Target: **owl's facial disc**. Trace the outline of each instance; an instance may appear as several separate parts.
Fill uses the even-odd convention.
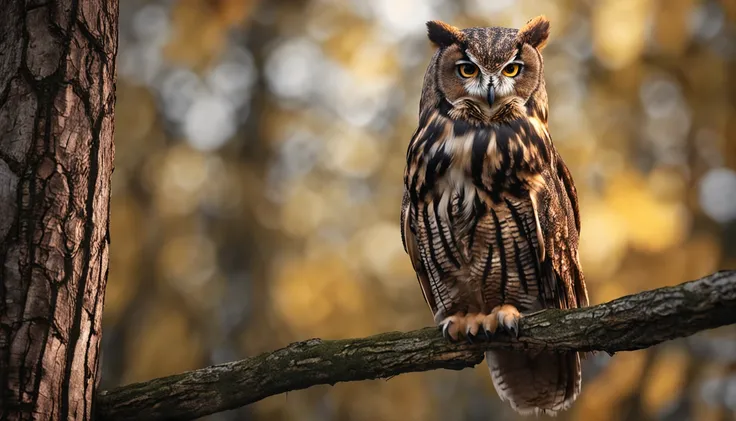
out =
[[[465,91],[478,102],[485,100],[486,104],[482,104],[483,109],[486,105],[492,108],[496,100],[505,97],[516,94],[515,89],[515,83],[514,79],[521,74],[524,64],[520,59],[518,54],[514,54],[508,61],[502,64],[498,70],[491,72],[479,65],[471,53],[465,52],[467,58],[460,59],[455,62],[457,76],[463,84]]]

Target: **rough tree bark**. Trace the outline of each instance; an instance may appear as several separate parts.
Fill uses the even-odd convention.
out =
[[[101,319],[108,265],[110,180],[113,167],[113,118],[118,6],[118,0],[64,0],[49,2],[30,0],[0,0],[0,264],[0,420],[85,420],[93,418],[92,402],[96,392]]]

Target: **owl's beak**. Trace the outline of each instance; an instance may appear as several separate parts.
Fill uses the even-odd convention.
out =
[[[489,106],[492,106],[495,100],[495,91],[492,83],[489,83],[487,97],[487,99]]]

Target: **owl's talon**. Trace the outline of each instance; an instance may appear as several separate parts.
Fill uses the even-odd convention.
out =
[[[474,335],[472,334],[468,334],[468,339],[471,344],[475,344],[477,342],[475,341],[485,342],[489,342],[491,341],[491,337],[489,334],[489,332],[482,328]]]
[[[474,344],[473,337],[472,333],[471,332],[470,325],[466,325],[465,333],[465,337],[466,339],[470,344]]]
[[[453,343],[457,342],[459,340],[459,336],[464,332],[464,314],[458,314],[445,318],[440,324],[442,331],[444,338]]]
[[[491,325],[495,321],[496,325],[492,331],[495,331],[495,328],[500,325],[510,336],[518,339],[520,333],[519,322],[522,316],[518,309],[512,305],[505,304],[505,305],[498,306],[491,311]]]
[[[476,342],[479,338],[480,332],[483,329],[480,329],[474,333],[473,332],[472,325],[468,325],[466,329],[466,335],[467,341],[471,344],[475,344]]]
[[[455,341],[451,336],[449,332],[449,327],[454,323],[450,320],[449,320],[444,323],[441,326],[443,337],[447,340],[451,342],[455,342]]]

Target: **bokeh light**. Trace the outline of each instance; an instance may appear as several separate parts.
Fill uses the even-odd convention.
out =
[[[111,261],[104,322],[102,389],[249,356],[312,337],[345,338],[428,326],[433,323],[400,238],[399,217],[406,147],[415,128],[423,76],[432,53],[424,23],[438,18],[458,26],[519,26],[540,13],[552,19],[552,35],[544,53],[552,138],[575,178],[582,215],[581,257],[593,304],[648,289],[676,284],[736,265],[736,2],[719,0],[402,0],[128,0],[121,2],[116,115],[116,152],[111,215]],[[584,363],[583,393],[578,403],[558,420],[731,420],[736,418],[736,329],[724,328],[642,351],[589,357]],[[385,380],[316,387],[269,398],[244,408],[205,418],[212,420],[521,420],[495,393],[485,365],[472,370],[416,373]]]

